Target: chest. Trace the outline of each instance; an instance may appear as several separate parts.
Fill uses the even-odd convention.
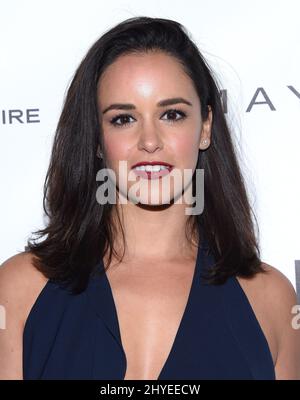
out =
[[[127,365],[125,379],[157,379],[165,364],[171,351],[188,302],[195,270],[195,261],[193,261],[169,265],[167,264],[158,266],[144,265],[139,269],[135,266],[126,265],[126,268],[121,266],[111,271],[107,269],[107,276],[112,292],[117,314],[122,344],[126,355]]]

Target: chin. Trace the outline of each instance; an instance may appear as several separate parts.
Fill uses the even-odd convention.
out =
[[[174,192],[172,189],[169,194],[168,191],[156,191],[151,193],[146,190],[145,191],[141,190],[138,194],[134,193],[128,193],[128,200],[134,204],[138,204],[154,206],[172,205],[177,199],[178,203],[182,202],[182,198],[180,202],[180,199],[182,196],[182,191]]]

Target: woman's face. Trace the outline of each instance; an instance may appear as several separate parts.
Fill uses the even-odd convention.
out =
[[[161,52],[147,53],[121,56],[104,71],[98,83],[98,102],[100,121],[104,138],[104,144],[107,162],[107,167],[112,169],[115,173],[118,194],[123,198],[144,204],[156,205],[169,203],[169,199],[180,198],[183,190],[191,181],[184,180],[183,170],[188,169],[192,170],[191,178],[196,167],[199,148],[205,149],[209,144],[211,128],[211,111],[206,122],[201,121],[200,102],[197,93],[190,78],[186,75],[178,61],[172,57]],[[173,169],[170,174],[169,169],[151,175],[157,179],[147,179],[152,172],[134,172],[133,166],[140,162],[153,162],[164,162],[171,165]],[[172,173],[182,176],[181,185],[175,185],[171,177]],[[158,104],[166,99],[178,99],[172,104]],[[130,191],[133,185],[138,186],[140,191]],[[206,145],[202,146],[200,140],[207,139]],[[125,162],[121,168],[121,161]]]

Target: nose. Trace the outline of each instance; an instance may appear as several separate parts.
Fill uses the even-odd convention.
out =
[[[138,146],[137,146],[139,150],[144,150],[150,153],[154,152],[158,149],[162,149],[163,145],[163,143],[159,129],[156,125],[150,122],[146,122],[148,123],[144,123],[141,129],[138,142]]]

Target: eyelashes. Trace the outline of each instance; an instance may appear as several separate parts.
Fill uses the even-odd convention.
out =
[[[110,124],[117,128],[127,126],[131,124],[131,122],[124,122],[124,119],[128,121],[129,117],[134,119],[130,114],[126,114],[122,113],[124,114],[119,114],[110,120]],[[175,119],[167,119],[166,121],[170,123],[176,123],[181,122],[187,117],[186,113],[181,110],[177,109],[169,109],[162,115],[175,115]],[[180,119],[176,118],[176,114],[180,114]],[[121,121],[123,118],[123,123],[116,122],[120,119]]]

